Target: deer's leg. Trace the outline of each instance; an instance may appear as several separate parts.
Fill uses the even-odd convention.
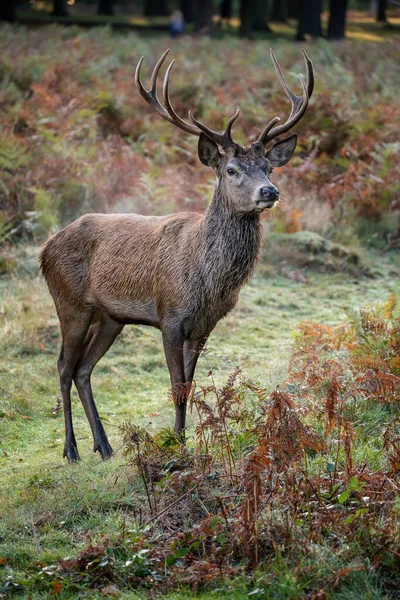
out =
[[[199,356],[206,342],[207,338],[205,338],[198,340],[186,340],[184,343],[184,357],[185,379],[187,384],[191,384],[193,380],[195,370]]]
[[[179,327],[173,328],[163,328],[162,332],[163,338],[164,350],[171,381],[171,389],[175,407],[175,425],[174,429],[175,433],[184,439],[184,434],[186,415],[187,395],[188,397],[185,373],[183,348],[184,346],[184,340]]]
[[[113,452],[111,445],[109,443],[94,400],[90,380],[92,372],[96,364],[109,349],[124,326],[107,317],[102,315],[101,319],[97,322],[91,325],[90,329],[86,338],[84,351],[75,369],[74,376],[74,381],[77,389],[92,431],[94,442],[94,452],[99,451],[103,459],[109,458]]]
[[[71,396],[71,389],[74,370],[82,351],[82,345],[89,327],[92,316],[92,311],[85,312],[73,310],[69,307],[61,323],[62,337],[62,348],[58,362],[58,366],[65,424],[65,443],[63,456],[67,458],[69,462],[80,460],[74,433],[72,419]]]

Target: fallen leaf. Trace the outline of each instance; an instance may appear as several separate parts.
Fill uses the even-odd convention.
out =
[[[4,565],[8,562],[7,561],[6,557],[2,556],[0,556],[0,566]]]
[[[297,271],[289,271],[283,272],[283,275],[289,279],[296,281],[298,283],[307,283],[309,282],[309,278],[299,270],[295,270]]]
[[[63,583],[60,581],[53,581],[51,583],[53,590],[56,595],[60,594],[63,588]]]
[[[120,592],[117,587],[113,585],[111,585],[101,588],[101,594],[104,596],[112,596],[116,597],[120,596]]]

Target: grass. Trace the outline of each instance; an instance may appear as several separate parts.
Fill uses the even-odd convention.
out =
[[[2,510],[0,529],[0,555],[5,557],[6,565],[0,568],[1,578],[13,573],[14,581],[27,582],[22,597],[43,598],[52,580],[40,570],[70,555],[76,555],[88,542],[99,543],[105,538],[115,542],[120,538],[122,527],[132,528],[143,500],[143,491],[138,480],[127,475],[126,459],[119,453],[107,463],[92,454],[92,442],[88,424],[75,392],[73,403],[76,432],[82,463],[68,466],[62,458],[64,430],[62,412],[58,404],[59,394],[56,361],[60,342],[55,311],[42,278],[35,274],[0,279],[1,346],[0,351],[1,478],[0,503]],[[395,290],[395,256],[378,259],[380,276],[374,279],[346,279],[340,274],[312,274],[308,284],[301,284],[282,276],[270,274],[264,264],[249,286],[243,291],[238,307],[220,323],[211,337],[207,353],[200,358],[197,373],[198,385],[208,385],[208,371],[213,371],[217,385],[222,385],[232,370],[239,364],[246,376],[256,379],[262,387],[272,391],[286,376],[288,359],[293,348],[293,330],[300,321],[310,319],[335,324],[344,319],[347,311],[364,303],[385,299]],[[169,382],[158,331],[141,327],[126,327],[120,337],[95,371],[93,379],[96,399],[114,449],[121,447],[121,434],[117,427],[125,421],[131,420],[153,432],[173,424],[173,407],[167,398]],[[332,555],[332,548],[318,548],[314,557],[304,555],[300,561],[308,575],[300,575],[298,556],[279,565],[278,558],[259,575],[261,582],[275,571],[277,582],[276,591],[254,596],[265,598],[301,598],[309,577],[325,578],[323,564],[329,559],[341,565],[343,560]],[[333,598],[353,598],[363,590],[364,597],[379,598],[379,583],[372,568],[370,573],[355,570],[349,582]],[[383,414],[379,405],[375,413],[367,412],[366,435],[356,451],[377,469],[381,468],[382,455],[374,438],[374,427]],[[242,598],[250,589],[264,589],[263,585],[240,579],[201,597],[225,597],[228,589],[231,597]],[[189,597],[189,592],[169,594],[169,600]],[[132,592],[122,592],[123,599],[143,597]],[[189,437],[197,419],[189,414]],[[75,597],[66,588],[60,597]],[[85,597],[97,597],[86,590]]]
[[[127,326],[92,377],[95,396],[116,456],[106,463],[93,453],[90,429],[75,391],[73,401],[75,429],[82,463],[68,466],[62,458],[64,431],[56,365],[60,343],[59,326],[51,298],[37,270],[38,247],[20,242],[28,235],[41,239],[86,211],[120,211],[164,214],[178,210],[203,210],[214,182],[211,174],[196,163],[196,143],[154,115],[133,88],[134,65],[145,54],[144,80],[170,40],[164,36],[120,35],[105,27],[89,31],[55,25],[39,28],[3,27],[0,43],[0,185],[0,470],[0,595],[41,598],[99,597],[98,581],[85,568],[106,554],[119,582],[127,581],[126,561],[145,563],[137,551],[140,525],[147,517],[145,488],[130,460],[123,455],[121,425],[129,419],[153,435],[172,425],[174,408],[168,397],[169,382],[159,331]],[[399,112],[396,53],[399,41],[393,30],[351,15],[347,35],[355,38],[333,45],[323,40],[306,45],[316,67],[316,89],[307,116],[298,127],[299,145],[292,163],[276,174],[283,200],[269,227],[273,230],[254,280],[244,289],[236,309],[217,326],[199,363],[196,376],[199,389],[213,381],[221,388],[235,367],[269,393],[285,381],[300,322],[308,319],[334,325],[347,319],[345,314],[366,303],[385,302],[393,291],[400,297],[398,251],[381,252],[388,246],[388,232],[395,237],[398,217],[399,146],[395,135]],[[292,545],[272,536],[269,558],[252,574],[237,569],[198,594],[202,598],[317,599],[398,598],[398,549],[367,554],[375,531],[361,518],[355,525],[351,542],[328,528],[321,537],[307,537],[307,528],[293,522]],[[240,101],[242,112],[234,131],[240,143],[256,137],[270,116],[284,113],[279,85],[268,64],[266,40],[242,41],[233,36],[215,40],[187,36],[173,43],[178,66],[173,76],[173,101],[182,116],[190,105],[209,125],[221,130],[224,116]],[[358,437],[353,442],[353,459],[359,471],[363,465],[377,478],[389,468],[382,436],[395,408],[375,402],[359,402],[350,417]],[[273,44],[291,83],[298,90],[295,79],[304,68],[298,48],[282,39]],[[83,561],[83,578],[76,588],[63,577],[61,589],[53,566],[67,556]],[[328,464],[334,463],[335,436],[328,452],[307,455],[307,468],[326,482]],[[285,486],[267,509],[278,529],[301,508],[284,509]],[[303,271],[303,259],[311,255],[340,269],[334,272]],[[178,586],[164,591],[169,600],[193,597],[196,591]],[[335,242],[331,255],[305,250],[311,230],[314,247]],[[359,253],[376,277],[360,277],[353,253]],[[189,449],[195,448],[196,415],[189,415]],[[121,598],[141,598],[145,594],[119,584]],[[152,530],[161,545],[170,530],[159,525]],[[321,434],[324,428],[323,416],[311,424]],[[337,507],[339,520],[352,507]],[[346,262],[339,244],[349,246]],[[392,512],[392,495],[386,504],[386,513]],[[281,246],[288,237],[298,245]],[[313,518],[310,502],[305,520]],[[374,527],[382,520],[378,509]],[[239,451],[243,435],[236,436]],[[344,453],[338,443],[341,466]]]

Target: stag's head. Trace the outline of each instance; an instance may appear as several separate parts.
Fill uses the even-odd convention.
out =
[[[279,190],[271,181],[271,175],[274,167],[281,167],[289,161],[295,149],[297,141],[297,133],[292,135],[269,146],[270,142],[291,129],[304,115],[313,90],[314,82],[312,63],[305,52],[303,52],[306,67],[307,81],[301,78],[303,92],[301,96],[296,96],[285,81],[282,71],[272,50],[271,57],[283,90],[291,103],[291,112],[285,123],[278,125],[279,117],[273,118],[266,126],[256,141],[245,147],[241,146],[234,141],[231,134],[233,124],[239,115],[239,107],[229,121],[223,134],[213,131],[199,121],[189,112],[190,123],[184,120],[174,111],[169,98],[169,80],[174,61],[171,62],[165,74],[163,88],[163,106],[157,96],[157,78],[161,67],[169,51],[167,50],[159,59],[152,73],[150,90],[146,90],[140,81],[140,73],[143,57],[139,61],[134,78],[140,94],[160,116],[186,132],[199,136],[198,151],[201,162],[212,168],[217,177],[219,191],[237,212],[244,213],[262,212],[265,208],[271,208],[279,198]]]

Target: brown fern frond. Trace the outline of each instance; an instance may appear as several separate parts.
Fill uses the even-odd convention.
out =
[[[360,391],[361,391],[375,398],[380,402],[389,402],[399,398],[400,388],[400,377],[395,375],[379,371],[377,372],[370,370],[356,378]]]
[[[384,449],[387,451],[388,457],[389,462],[391,466],[393,472],[400,473],[400,418],[395,418],[397,419],[393,419],[385,431],[383,437],[384,442],[383,445]]]
[[[326,415],[326,434],[331,435],[337,421],[337,407],[338,403],[341,398],[340,388],[335,377],[331,382],[327,390],[326,395],[325,407]]]
[[[347,420],[343,420],[343,433],[345,456],[346,457],[345,468],[347,477],[351,476],[353,472],[352,442],[354,438],[354,430],[351,424]]]
[[[389,298],[387,302],[382,306],[383,314],[384,318],[389,319],[393,319],[395,310],[397,305],[397,298],[395,294],[392,294]]]
[[[385,370],[387,366],[385,359],[380,356],[375,355],[370,353],[366,354],[361,347],[353,354],[350,360],[352,368],[354,373],[370,370],[374,371],[378,371]]]

